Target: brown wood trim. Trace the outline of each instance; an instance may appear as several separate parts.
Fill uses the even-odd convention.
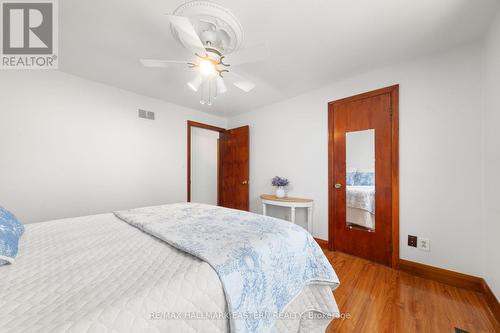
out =
[[[399,84],[385,89],[391,92],[392,101],[391,102],[391,110],[392,120],[391,119],[392,134],[392,198],[391,196],[392,204],[392,266],[394,269],[398,269],[400,255],[399,250]]]
[[[334,217],[333,218],[334,186],[334,148],[334,125],[333,104],[329,103],[328,108],[328,249],[334,251],[335,249],[335,236],[333,223]]]
[[[351,102],[376,96],[388,93],[392,93],[399,90],[399,84],[394,85],[386,87],[371,91],[344,98],[329,102],[328,104],[331,105],[337,105]]]
[[[497,298],[483,278],[444,269],[419,263],[401,259],[399,261],[399,270],[424,278],[432,280],[459,288],[462,288],[482,293],[491,312],[496,321],[500,324],[500,304]]]
[[[222,166],[220,147],[221,143],[220,144],[220,139],[221,138],[217,139],[217,205],[221,207],[221,201],[222,195],[221,197],[222,185],[222,170],[221,166]]]
[[[328,103],[328,198],[328,245],[329,250],[335,250],[334,245],[334,238],[335,236],[333,222],[333,201],[334,197],[333,188],[334,184],[333,179],[334,157],[333,147],[334,141],[333,133],[334,129],[334,121],[333,112],[334,106],[341,104],[359,100],[387,93],[391,93],[391,110],[392,118],[391,122],[392,142],[392,162],[392,211],[391,209],[392,239],[391,243],[392,250],[391,267],[397,269],[400,262],[399,257],[399,84],[395,85],[360,94],[334,101]]]
[[[317,239],[319,238],[314,238],[315,240],[322,249],[327,250],[328,250],[329,246],[329,242],[327,240]]]
[[[223,133],[226,129],[206,124],[188,120],[187,123],[187,202],[191,202],[191,128],[196,127],[219,132],[219,133]],[[220,201],[220,174],[221,170],[220,165],[220,159],[218,155],[218,166],[217,164],[218,173],[218,204],[220,204],[219,199]],[[218,140],[218,153],[219,155],[219,146],[220,142]]]
[[[187,202],[191,202],[191,125],[189,120],[187,123]]]
[[[399,259],[399,269],[406,272],[425,278],[446,284],[479,292],[483,292],[482,278],[436,267],[423,264],[402,259]]]
[[[500,323],[500,304],[497,298],[484,279],[481,279],[482,291],[484,295],[489,308],[498,323],[499,325]]]
[[[211,125],[193,121],[188,120],[187,123],[189,127],[195,127],[202,128],[214,131],[220,132],[224,132],[226,129]]]

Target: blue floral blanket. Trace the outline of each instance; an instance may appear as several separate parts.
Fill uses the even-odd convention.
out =
[[[334,288],[338,286],[339,281],[332,267],[311,235],[300,227],[286,221],[246,212],[202,204],[181,203],[114,212],[117,217],[149,234],[158,238],[179,249],[197,257],[211,265],[217,273],[224,288],[229,314],[231,332],[254,333],[259,332],[274,332],[276,320],[279,315],[307,284],[327,284]]]

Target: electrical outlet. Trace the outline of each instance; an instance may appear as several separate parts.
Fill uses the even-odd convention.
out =
[[[417,238],[416,236],[408,235],[408,246],[413,247],[417,247]]]
[[[418,237],[418,244],[417,248],[423,251],[430,251],[430,241],[428,238]]]

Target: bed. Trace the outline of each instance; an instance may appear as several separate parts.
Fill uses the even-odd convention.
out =
[[[375,186],[346,186],[346,221],[348,225],[361,227],[370,230],[370,231],[375,230]]]
[[[222,283],[216,272],[208,263],[169,245],[161,240],[127,224],[110,213],[26,225],[26,232],[21,240],[20,251],[15,264],[0,267],[0,277],[2,284],[0,291],[0,331],[5,332],[230,332],[229,319],[220,315],[228,311]],[[331,319],[340,315],[329,285],[306,285],[299,294],[288,304],[272,332],[324,332]]]

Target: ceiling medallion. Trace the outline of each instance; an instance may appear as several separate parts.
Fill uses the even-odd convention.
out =
[[[183,4],[173,11],[173,15],[188,17],[193,25],[194,28],[205,46],[208,42],[213,47],[217,48],[220,52],[226,55],[237,51],[240,47],[243,41],[243,29],[241,24],[237,18],[227,9],[216,3],[208,1],[199,1],[195,0]],[[176,29],[172,25],[172,34],[181,44],[185,44]]]

